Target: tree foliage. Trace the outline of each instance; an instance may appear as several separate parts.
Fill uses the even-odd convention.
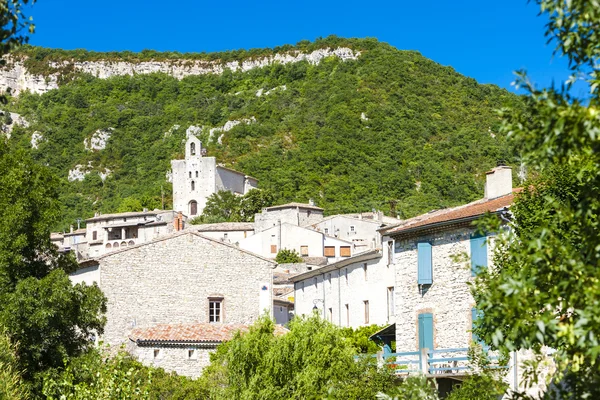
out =
[[[213,194],[208,197],[206,205],[201,215],[191,220],[190,224],[196,224],[226,222],[253,222],[255,214],[260,212],[262,208],[273,205],[273,196],[269,191],[256,189],[253,189],[242,196],[237,195],[229,191],[223,190]]]
[[[499,245],[500,250],[496,255],[496,269],[480,278],[475,291],[477,306],[483,313],[476,334],[503,350],[531,349],[539,353],[544,345],[556,349],[557,374],[553,377],[557,388],[548,392],[546,397],[595,398],[600,396],[600,347],[597,336],[600,331],[600,321],[597,310],[600,303],[600,286],[597,279],[600,260],[599,212],[600,208],[600,139],[599,56],[600,8],[597,1],[574,0],[569,2],[546,0],[537,0],[542,10],[549,18],[547,34],[557,45],[557,52],[568,57],[573,73],[572,79],[560,88],[536,89],[521,73],[519,83],[529,92],[526,110],[503,110],[504,128],[523,151],[530,168],[539,171],[539,177],[529,182],[511,209],[514,215],[514,229]],[[582,77],[590,87],[590,96],[581,100],[570,93],[570,83]]]
[[[6,327],[6,333],[14,343],[19,343],[18,365],[27,380],[35,380],[39,373],[47,369],[61,366],[64,359],[76,356],[94,343],[90,340],[97,333],[102,333],[106,300],[97,286],[73,285],[66,273],[75,269],[77,264],[72,255],[58,254],[57,249],[50,241],[50,228],[60,218],[57,181],[46,168],[39,165],[24,151],[11,149],[2,142],[0,146],[0,305],[0,326]]]
[[[279,264],[294,263],[302,263],[303,261],[302,257],[300,256],[296,250],[292,249],[292,250],[284,248],[279,250],[274,260]]]
[[[246,71],[190,76],[180,80],[163,74],[142,74],[101,79],[76,73],[72,81],[42,95],[23,93],[9,105],[10,110],[19,113],[30,122],[29,128],[15,126],[10,140],[16,145],[26,149],[61,177],[61,200],[65,208],[64,229],[76,219],[116,211],[125,197],[160,199],[162,191],[168,208],[172,203],[172,189],[165,176],[170,169],[170,159],[183,158],[183,142],[188,125],[204,126],[199,135],[210,156],[216,156],[220,163],[258,178],[260,188],[271,192],[275,204],[312,199],[328,213],[356,212],[375,208],[390,213],[392,203],[401,217],[408,217],[437,208],[462,204],[482,196],[485,171],[496,165],[498,159],[514,164],[517,154],[507,143],[494,110],[504,106],[522,107],[519,97],[492,85],[482,85],[412,51],[401,51],[372,39],[345,39],[334,38],[300,45],[299,49],[347,46],[361,52],[357,60],[325,59],[315,65],[305,62],[271,65]],[[98,129],[115,128],[104,150],[87,151],[84,144]],[[41,63],[54,59],[52,49],[28,48],[29,59]],[[76,165],[89,166],[90,171],[82,181],[67,181],[68,174]],[[210,130],[231,121],[251,121],[211,135]],[[43,135],[36,149],[31,148],[31,134],[36,131]],[[57,52],[56,61],[77,55]],[[107,168],[111,174],[103,181],[100,176]]]
[[[262,318],[246,333],[237,335],[230,341],[220,346],[211,358],[211,365],[205,369],[202,377],[210,387],[210,398],[215,399],[248,398],[280,399],[330,398],[335,399],[362,399],[373,398],[378,391],[390,389],[394,378],[386,371],[378,369],[371,357],[354,361],[355,350],[336,326],[314,315],[306,318],[302,317],[295,318],[290,324],[290,332],[280,336],[275,336],[273,322],[267,318]]]
[[[16,347],[5,333],[0,333],[0,399],[18,399],[27,400],[29,395],[26,384],[22,380],[21,374],[17,357],[17,351]]]

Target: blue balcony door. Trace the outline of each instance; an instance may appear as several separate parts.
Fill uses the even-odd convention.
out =
[[[430,313],[419,314],[418,319],[419,349],[427,348],[430,350],[434,350],[433,325],[433,315]]]

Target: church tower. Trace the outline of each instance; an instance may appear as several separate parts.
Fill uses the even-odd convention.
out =
[[[206,151],[202,147],[202,143],[194,134],[195,130],[191,127],[186,131],[185,160],[171,160],[173,191],[173,210],[181,212],[191,218],[198,216],[202,213],[208,197],[221,190],[227,190],[239,195],[243,195],[248,191],[257,187],[257,180],[242,173],[217,165],[215,157],[206,157]]]

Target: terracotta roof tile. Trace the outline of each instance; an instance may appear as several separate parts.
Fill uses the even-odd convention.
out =
[[[417,228],[424,228],[434,224],[480,216],[488,212],[493,212],[508,207],[513,203],[514,197],[514,193],[521,191],[521,188],[513,189],[513,193],[504,196],[489,200],[483,199],[464,205],[452,208],[433,211],[404,221],[400,224],[381,230],[384,235],[393,235]]]
[[[140,328],[132,330],[129,336],[131,340],[138,342],[169,342],[173,343],[216,342],[222,342],[232,339],[237,331],[245,332],[249,330],[249,325],[239,324],[198,323],[192,324],[160,324],[150,328]],[[275,328],[275,334],[278,335],[284,334],[288,330],[278,324]]]

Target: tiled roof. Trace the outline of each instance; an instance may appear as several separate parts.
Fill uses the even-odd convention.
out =
[[[254,224],[250,222],[224,222],[222,223],[215,223],[207,224],[195,225],[191,228],[199,232],[218,231],[249,231],[254,230]]]
[[[295,291],[293,287],[276,287],[274,288],[273,289],[273,295],[277,297],[284,296],[285,296]]]
[[[160,324],[150,328],[140,328],[132,330],[129,336],[130,340],[140,343],[146,342],[159,343],[201,343],[203,342],[218,343],[232,339],[237,331],[245,332],[249,330],[249,325],[239,324],[198,323],[192,324]],[[285,334],[288,330],[280,326],[275,326],[275,335]]]
[[[513,202],[515,192],[518,192],[522,189],[514,189],[512,193],[504,196],[489,200],[483,199],[464,205],[452,208],[433,211],[404,221],[397,225],[380,230],[383,235],[393,235],[420,228],[425,228],[435,224],[443,223],[478,217],[488,212],[494,212],[510,206]]]
[[[291,208],[300,208],[316,210],[323,211],[323,209],[319,207],[309,204],[293,202],[291,203],[290,203],[279,205],[268,207],[265,209],[268,211],[280,209]]]
[[[288,273],[278,272],[274,272],[273,275],[273,283],[276,284],[281,284],[290,283],[289,278],[294,274]]]

